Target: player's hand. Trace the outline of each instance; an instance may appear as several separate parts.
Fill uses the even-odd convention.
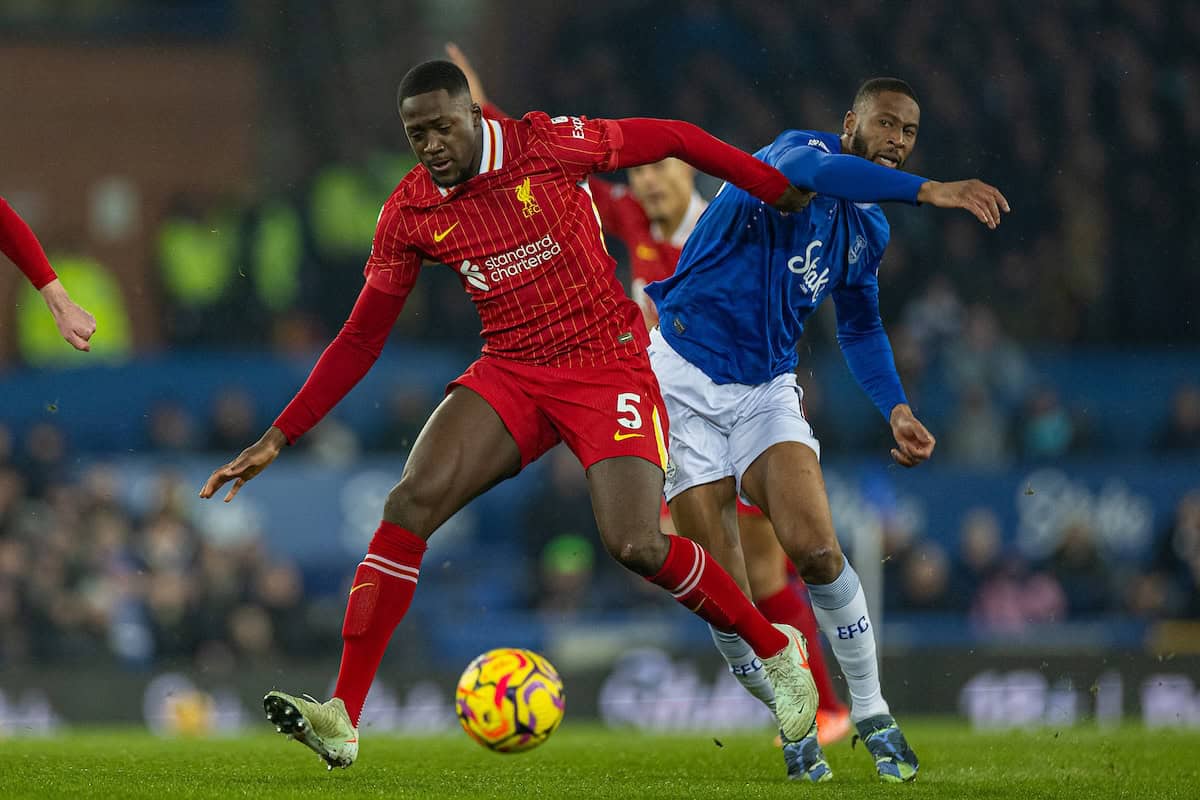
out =
[[[804,209],[815,195],[815,192],[799,188],[790,184],[787,188],[773,204],[774,208],[785,213],[799,212]]]
[[[918,202],[927,203],[940,208],[963,208],[974,215],[990,229],[995,229],[1000,223],[1000,213],[1011,211],[1008,202],[998,189],[977,179],[949,182],[928,181],[921,185],[917,195]]]
[[[482,106],[488,103],[488,99],[485,93],[478,73],[458,45],[452,42],[446,42],[445,51],[449,59],[463,72],[467,79],[472,100]]]
[[[914,417],[908,404],[899,404],[893,408],[890,417],[890,423],[897,446],[891,450],[891,455],[898,464],[910,468],[922,463],[931,456],[936,443],[935,439],[919,420]]]
[[[93,315],[71,300],[67,292],[58,279],[56,279],[41,289],[41,293],[51,312],[60,333],[67,342],[80,351],[90,351],[89,341],[96,329],[96,321]]]
[[[265,469],[278,455],[283,446],[287,443],[286,438],[278,428],[272,426],[257,442],[244,450],[232,461],[213,472],[198,495],[204,499],[210,498],[224,485],[231,480],[236,481],[223,501],[229,503],[246,483]]]

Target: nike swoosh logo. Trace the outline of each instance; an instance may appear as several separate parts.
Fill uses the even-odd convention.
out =
[[[457,226],[460,222],[456,222],[444,231],[439,233],[435,232],[433,236],[435,242],[439,243],[445,239]]]
[[[808,658],[805,654],[805,649],[801,646],[801,642],[794,636],[790,636],[795,643],[799,652],[801,666],[806,669],[811,669],[809,663]]]
[[[614,433],[613,437],[614,441],[621,441],[632,438],[644,438],[645,434],[631,433],[624,434],[618,431]]]
[[[362,588],[376,585],[372,582],[366,582],[352,587],[349,593],[351,595],[356,591]]]

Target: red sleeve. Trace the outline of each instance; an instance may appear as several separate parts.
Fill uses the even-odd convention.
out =
[[[379,291],[405,298],[411,290],[420,272],[422,257],[406,240],[404,210],[389,200],[381,209],[373,242],[371,254],[364,268],[364,276],[368,284]]]
[[[523,118],[531,127],[535,135],[547,143],[556,158],[570,177],[580,180],[595,172],[607,172],[616,169],[616,157],[623,144],[621,128],[610,120],[573,116],[562,116],[550,118],[543,112],[534,111]]]
[[[616,169],[656,162],[668,157],[676,157],[707,173],[739,187],[766,203],[773,204],[788,187],[789,181],[780,171],[689,123],[679,121],[642,118],[628,118],[609,122],[611,126],[621,128],[623,143],[616,155]]]
[[[292,445],[318,422],[365,376],[380,354],[391,330],[403,307],[406,298],[379,290],[367,283],[363,288],[349,317],[336,337],[320,357],[302,388],[274,422]]]
[[[33,232],[4,199],[0,197],[0,250],[14,262],[28,278],[36,289],[41,289],[57,277],[46,257],[42,247]]]

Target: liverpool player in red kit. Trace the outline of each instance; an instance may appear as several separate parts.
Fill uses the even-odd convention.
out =
[[[0,250],[18,266],[42,296],[55,320],[57,327],[65,340],[78,350],[85,351],[90,350],[89,340],[96,330],[96,321],[90,313],[72,301],[47,259],[41,245],[30,228],[2,197],[0,197]]]
[[[689,164],[674,158],[627,169],[628,187],[596,178],[588,181],[605,234],[621,240],[627,252],[631,276],[630,295],[639,305],[648,331],[658,324],[657,309],[643,290],[649,284],[673,275],[684,244],[708,204],[695,187],[695,170]],[[850,713],[835,692],[818,637],[818,625],[802,582],[789,580],[789,561],[763,511],[738,500],[737,511],[741,558],[727,559],[721,564],[770,621],[792,625],[804,634],[810,645],[809,662],[820,696],[817,715],[819,744],[826,745],[849,735],[851,728]],[[751,694],[771,706],[774,694],[753,651],[736,636],[713,628],[713,641],[728,663],[731,673]],[[458,45],[447,43],[446,54],[465,73],[473,99],[480,104],[485,116],[503,120],[508,116],[490,101],[476,70]],[[670,515],[663,504],[663,530],[674,533]]]
[[[777,714],[784,735],[796,740],[812,730],[817,695],[801,635],[790,626],[772,626],[698,544],[659,532],[667,420],[645,350],[648,336],[637,306],[622,292],[583,181],[588,174],[678,157],[753,194],[770,214],[802,210],[810,195],[790,185],[783,174],[685,123],[647,119],[602,120],[531,113],[521,120],[486,120],[471,99],[465,75],[450,62],[430,61],[413,68],[400,83],[398,110],[419,163],[398,186],[381,211],[362,292],[341,332],[318,361],[305,385],[259,441],[212,474],[199,494],[207,499],[232,480],[226,502],[333,407],[373,365],[425,260],[455,268],[480,313],[485,343],[481,357],[453,382],[413,446],[399,482],[388,495],[379,527],[351,584],[343,630],[344,650],[333,698],[324,704],[275,691],[263,700],[269,718],[280,731],[315,750],[331,766],[350,766],[358,754],[357,724],[365,698],[390,637],[411,603],[428,537],[465,504],[562,441],[577,455],[586,471],[599,530],[606,548],[620,563],[670,592],[675,599],[721,631],[736,631],[762,659],[776,691]]]

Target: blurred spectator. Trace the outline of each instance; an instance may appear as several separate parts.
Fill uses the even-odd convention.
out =
[[[163,400],[156,404],[149,414],[148,425],[150,446],[155,450],[163,452],[186,452],[194,447],[196,434],[194,421],[190,413],[178,402]]]
[[[256,441],[261,433],[256,426],[256,411],[253,399],[248,392],[233,386],[220,392],[213,401],[211,420],[211,429],[207,444],[209,450],[235,454]]]
[[[928,539],[917,545],[906,557],[902,570],[902,585],[899,608],[909,611],[941,612],[954,610],[954,602],[950,590],[948,557],[939,543]]]
[[[961,389],[969,387],[982,387],[1003,406],[1012,407],[1021,399],[1029,382],[1029,370],[1024,353],[1002,334],[994,312],[987,306],[976,304],[969,308],[963,335],[950,344],[946,356],[946,370],[948,379],[952,386]]]
[[[964,516],[959,536],[959,548],[951,579],[950,593],[955,606],[960,610],[965,611],[970,608],[977,593],[986,582],[1002,570],[1001,556],[1002,546],[1000,524],[993,510],[976,506]]]
[[[964,325],[965,309],[954,287],[945,275],[937,273],[927,285],[923,293],[912,300],[904,310],[903,322],[920,348],[927,351],[939,352],[951,343],[957,340]]]
[[[407,385],[396,387],[386,401],[386,417],[381,430],[370,438],[369,443],[371,449],[393,452],[407,453],[421,430],[437,400],[423,387]]]
[[[1000,569],[980,586],[970,612],[970,620],[990,632],[1014,634],[1021,633],[1031,624],[1063,622],[1067,614],[1067,599],[1062,588],[1053,575],[1043,572],[1031,572],[1025,561],[1016,553],[1009,553],[1000,558]]]
[[[1054,459],[1085,448],[1088,441],[1088,432],[1081,418],[1074,414],[1063,405],[1057,391],[1050,386],[1041,386],[1034,390],[1027,399],[1018,426],[1020,450],[1023,457],[1032,460],[1045,460]]]
[[[558,536],[547,543],[541,554],[539,575],[538,606],[541,611],[556,620],[571,616],[584,608],[587,602],[592,578],[594,555],[592,543],[580,535],[567,533]]]
[[[1082,519],[1077,519],[1067,524],[1048,566],[1063,589],[1066,596],[1068,611],[1072,618],[1094,616],[1108,610],[1113,605],[1114,589],[1110,571],[1098,549],[1094,533],[1088,522]]]
[[[1187,384],[1178,388],[1173,395],[1168,420],[1156,437],[1154,444],[1155,449],[1161,452],[1169,452],[1200,451],[1200,384]]]
[[[952,460],[965,466],[986,468],[1002,466],[1008,462],[1010,456],[1009,445],[1010,437],[1005,417],[995,406],[985,388],[979,385],[971,385],[963,388],[960,394],[960,404],[949,424],[946,435],[948,454]]]
[[[1181,498],[1172,520],[1160,540],[1159,549],[1149,571],[1134,578],[1126,593],[1126,605],[1133,613],[1149,617],[1174,616],[1200,620],[1200,488],[1191,491]]]

